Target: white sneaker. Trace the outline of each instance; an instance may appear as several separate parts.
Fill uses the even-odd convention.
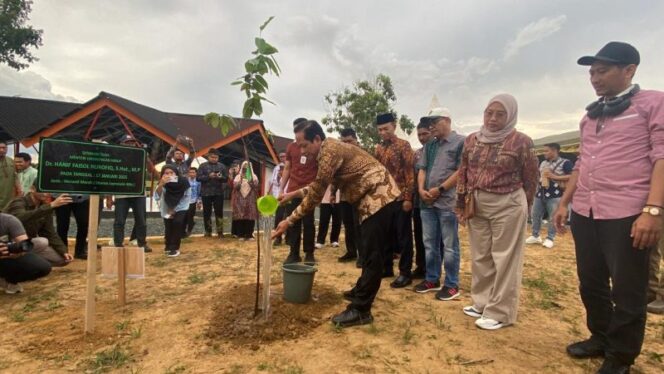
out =
[[[4,288],[6,294],[15,294],[21,292],[23,292],[23,288],[19,283],[15,284],[7,282],[4,278],[0,278],[0,288]]]
[[[479,318],[482,316],[482,312],[481,312],[472,306],[467,306],[463,308],[463,313],[471,317],[475,318]]]
[[[333,242],[332,241],[331,246],[335,248],[338,247],[339,247],[339,243],[337,242]]]
[[[475,321],[476,326],[482,329],[489,330],[496,330],[501,328],[504,327],[504,323],[489,318],[483,317],[481,317]]]
[[[133,246],[138,246],[138,244],[137,239],[133,240],[128,243]]]
[[[542,244],[545,247],[549,249],[553,248],[554,244],[555,243],[551,240],[547,238],[547,240],[546,238]]]
[[[525,243],[528,244],[542,244],[542,241],[540,237],[536,237],[531,235],[531,236],[526,239]]]
[[[315,246],[316,249],[320,249],[323,248],[324,244],[318,243],[316,243]]]

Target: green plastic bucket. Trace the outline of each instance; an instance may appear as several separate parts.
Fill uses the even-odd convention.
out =
[[[285,264],[282,266],[283,274],[283,278],[284,300],[292,303],[303,304],[308,302],[311,296],[315,272],[317,271],[317,267],[301,263],[294,263],[290,264]]]

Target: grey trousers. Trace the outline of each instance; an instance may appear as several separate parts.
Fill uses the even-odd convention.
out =
[[[471,295],[474,308],[482,312],[485,318],[490,318],[508,325],[516,321],[522,275],[523,257],[528,209],[525,193],[523,189],[506,194],[497,194],[475,190],[475,216],[469,220],[468,224],[472,263],[472,274]]]
[[[49,246],[48,239],[43,237],[36,237],[31,240],[33,247],[33,252],[46,260],[54,267],[62,267],[67,265],[68,263],[56,250]]]

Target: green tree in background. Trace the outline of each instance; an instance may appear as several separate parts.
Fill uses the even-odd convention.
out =
[[[243,118],[251,118],[255,115],[260,116],[263,112],[262,102],[268,102],[274,105],[275,104],[264,96],[268,88],[268,84],[264,76],[269,73],[279,76],[281,70],[274,56],[279,51],[275,47],[268,43],[262,36],[262,32],[265,28],[275,17],[271,15],[260,27],[259,36],[255,38],[255,43],[256,49],[251,53],[255,56],[245,62],[244,66],[246,73],[230,84],[240,86],[240,90],[244,92],[246,97],[242,112]],[[230,115],[211,112],[205,115],[204,119],[207,124],[213,127],[220,129],[223,136],[226,136],[230,130],[236,126],[235,122]]]
[[[355,82],[352,87],[348,87],[336,92],[329,93],[324,98],[329,107],[327,115],[321,120],[329,132],[339,131],[349,127],[355,130],[362,145],[368,149],[372,149],[380,140],[377,130],[374,124],[376,116],[381,113],[391,112],[396,113],[393,107],[397,99],[389,76],[380,74],[371,80],[360,80]],[[405,115],[401,115],[398,121],[398,125],[405,133],[410,134],[416,125]]]
[[[29,67],[29,63],[39,60],[28,50],[31,47],[39,48],[42,44],[42,36],[43,30],[37,30],[30,26],[25,24],[31,11],[32,1],[24,0],[0,0],[0,63],[5,64],[14,69],[19,70]]]

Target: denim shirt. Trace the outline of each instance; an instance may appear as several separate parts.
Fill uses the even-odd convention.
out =
[[[190,186],[191,194],[189,202],[191,204],[197,203],[200,200],[201,196],[200,190],[201,188],[201,184],[196,178],[192,179],[188,178],[188,179]]]
[[[176,212],[189,210],[190,199],[191,197],[191,187],[186,190],[184,195],[175,208]],[[162,218],[168,218],[168,210],[166,204],[161,202],[161,195],[157,193],[156,188],[153,195],[155,201],[159,202],[160,210]],[[165,185],[163,188],[166,189]]]
[[[460,165],[462,149],[464,144],[465,136],[456,133],[453,130],[446,138],[439,140],[435,138],[431,139],[425,146],[421,157],[416,165],[416,169],[424,170],[426,174],[424,189],[429,189],[440,186],[447,179],[457,171]],[[434,208],[453,211],[456,200],[456,188],[451,188],[441,194],[439,198],[431,205],[425,203],[424,201],[420,200],[420,208]]]

